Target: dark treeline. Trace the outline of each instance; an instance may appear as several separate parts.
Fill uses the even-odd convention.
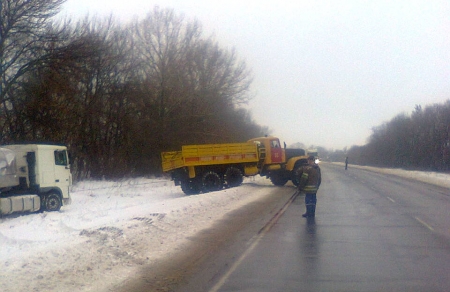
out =
[[[198,21],[188,21],[170,9],[155,8],[143,19],[120,25],[112,17],[101,20],[87,17],[75,23],[69,20],[55,21],[55,17],[65,0],[1,0],[0,8],[0,143],[5,144],[27,142],[51,142],[68,145],[72,158],[72,169],[75,179],[92,178],[111,178],[159,173],[160,167],[160,152],[178,149],[182,144],[237,142],[265,134],[267,129],[256,124],[242,105],[249,101],[252,76],[244,61],[240,60],[234,50],[224,49],[211,37],[205,37]]]
[[[367,144],[363,146],[354,146],[348,150],[347,154],[351,163],[383,167],[440,171],[450,171],[450,100],[442,104],[436,104],[424,107],[417,106],[411,115],[403,114],[399,114],[390,121],[374,128]]]

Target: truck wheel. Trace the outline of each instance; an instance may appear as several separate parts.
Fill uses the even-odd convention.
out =
[[[187,195],[192,195],[199,194],[201,190],[200,184],[198,181],[194,180],[195,181],[189,180],[184,180],[182,181],[181,182],[181,188],[183,192]]]
[[[302,165],[297,165],[292,172],[292,183],[296,186],[298,186],[299,185],[301,176],[303,172],[303,168]]]
[[[222,181],[220,177],[216,172],[210,171],[204,174],[202,178],[203,187],[203,191],[206,192],[217,191],[222,189],[223,185]]]
[[[240,169],[239,169],[235,167],[229,167],[226,171],[224,176],[225,182],[227,187],[232,188],[230,187],[235,187],[241,185],[243,181],[243,175]]]
[[[62,205],[60,195],[55,192],[50,192],[44,196],[43,205],[45,211],[59,211]]]
[[[287,182],[288,180],[281,172],[277,171],[275,172],[271,172],[270,175],[270,179],[273,184],[277,186],[284,186]]]

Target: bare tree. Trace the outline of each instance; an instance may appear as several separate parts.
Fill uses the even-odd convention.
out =
[[[135,65],[133,40],[127,29],[116,24],[111,16],[110,18],[101,20],[93,19],[86,19],[78,24],[76,31],[85,44],[90,44],[90,55],[83,59],[81,69],[77,78],[73,83],[77,84],[77,111],[79,115],[77,120],[79,125],[72,144],[78,158],[75,162],[79,165],[78,169],[81,177],[108,177],[121,176],[125,173],[132,174],[134,170],[133,162],[129,156],[130,148],[134,147],[133,140],[136,133],[135,125],[139,123],[139,118],[136,114],[135,81]],[[137,162],[143,159],[137,156]]]
[[[239,106],[248,102],[250,98],[249,91],[252,80],[251,73],[246,67],[245,62],[239,60],[234,50],[228,51],[221,49],[218,43],[210,39],[198,41],[188,56],[188,72],[187,76],[190,86],[193,90],[191,106],[191,114],[201,114],[206,118],[206,122],[195,130],[199,133],[199,137],[203,137],[203,142],[228,142],[233,141],[237,138],[240,127],[236,127],[235,124],[241,122],[240,126],[243,127],[246,119],[235,119],[244,111],[240,111]]]
[[[0,98],[2,121],[1,127],[8,126],[8,122],[11,118],[10,113],[14,105],[14,98],[12,93],[18,86],[19,79],[36,65],[37,61],[40,57],[38,53],[43,40],[47,35],[45,31],[46,26],[49,25],[50,19],[59,11],[60,7],[66,0],[2,0],[0,3]]]
[[[246,67],[245,62],[239,61],[235,51],[225,51],[211,38],[203,39],[201,27],[197,21],[185,21],[184,17],[176,15],[172,9],[161,10],[156,8],[143,21],[136,24],[136,29],[143,82],[143,116],[148,118],[148,128],[157,130],[150,134],[158,137],[159,147],[165,147],[179,143],[219,142],[231,138],[230,133],[234,132],[226,123],[232,117],[235,107],[249,100],[249,87],[252,81],[250,72]]]
[[[138,56],[140,63],[140,69],[143,88],[142,93],[142,111],[143,118],[149,122],[149,126],[159,130],[149,135],[155,136],[158,134],[161,145],[165,143],[166,137],[166,121],[174,110],[178,110],[178,105],[182,104],[188,94],[183,86],[183,76],[186,70],[186,53],[200,37],[201,29],[197,22],[187,25],[182,16],[177,16],[172,9],[166,9],[162,10],[156,7],[143,21],[136,23],[136,32]]]

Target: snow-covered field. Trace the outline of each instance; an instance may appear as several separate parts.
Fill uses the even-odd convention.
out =
[[[4,292],[15,291],[107,291],[137,272],[143,265],[150,265],[182,248],[187,241],[198,232],[211,226],[226,214],[251,202],[268,196],[273,188],[263,187],[271,184],[269,180],[259,177],[245,179],[243,186],[217,192],[192,196],[185,196],[179,187],[175,187],[171,181],[162,179],[135,179],[118,182],[100,181],[87,181],[78,183],[72,187],[72,205],[64,206],[61,211],[9,216],[0,219],[0,291]],[[423,180],[450,188],[450,174],[445,174],[418,172],[409,172],[398,170],[377,170],[384,172],[389,172],[415,179]],[[255,184],[262,187],[255,188]]]

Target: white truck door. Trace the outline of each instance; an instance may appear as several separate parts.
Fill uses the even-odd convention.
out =
[[[69,191],[69,187],[71,183],[71,177],[70,168],[67,150],[62,150],[58,149],[54,151],[54,153],[55,185],[60,188],[63,193],[63,199],[67,199],[70,198]]]

